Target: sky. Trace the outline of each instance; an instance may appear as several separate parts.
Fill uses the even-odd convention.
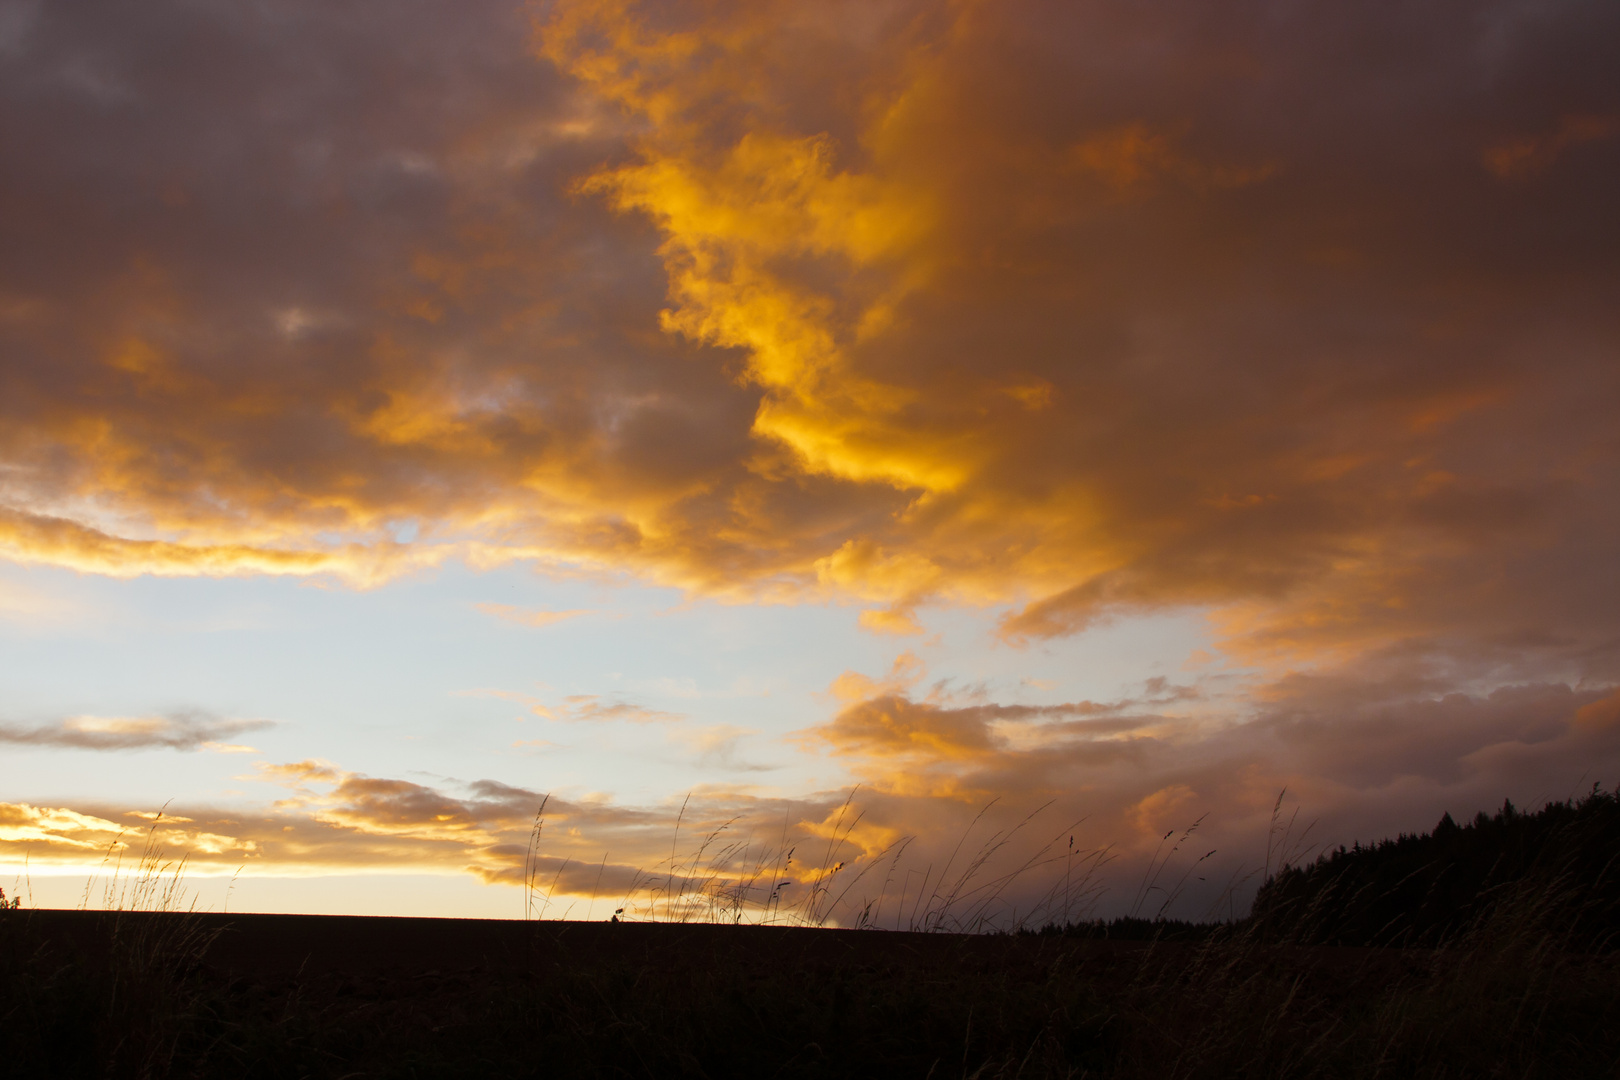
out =
[[[551,0],[0,1],[0,886],[41,907],[116,904],[149,859],[184,870],[188,901],[209,909],[496,917],[740,917],[848,925],[965,927],[1128,913],[1196,918],[1239,911],[1269,866],[1500,806],[1567,798],[1620,776],[1620,9],[1604,0],[1128,4],[1111,0]]]

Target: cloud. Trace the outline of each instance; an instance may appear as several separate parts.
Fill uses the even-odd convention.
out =
[[[1108,845],[1112,862],[1097,880],[1112,885],[1106,910],[1123,912],[1169,844],[1166,836],[1198,825],[1199,855],[1214,851],[1178,904],[1184,917],[1200,917],[1234,883],[1242,884],[1230,901],[1239,910],[1262,869],[1278,793],[1287,792],[1282,825],[1297,809],[1288,858],[1299,859],[1328,846],[1426,828],[1444,812],[1467,815],[1499,805],[1504,794],[1523,807],[1576,795],[1595,782],[1611,782],[1620,763],[1613,689],[1526,682],[1471,695],[1448,690],[1448,680],[1423,662],[1388,657],[1379,669],[1289,677],[1232,700],[1152,707],[1145,700],[1038,707],[986,704],[950,705],[891,694],[844,706],[832,720],[804,734],[850,764],[861,781],[869,819],[919,839],[919,851],[935,850],[971,810],[993,802],[1010,821],[1045,807],[1042,827],[1012,845],[1026,855],[1066,821],[1085,819],[1078,833],[1088,847]]]
[[[490,883],[521,885],[537,810],[544,804],[542,860],[547,880],[580,897],[599,887],[605,895],[632,890],[644,892],[655,869],[660,886],[667,878],[671,836],[679,820],[691,833],[683,835],[678,855],[683,866],[690,855],[684,843],[747,817],[772,818],[772,836],[780,832],[785,805],[718,793],[696,792],[685,804],[621,808],[603,800],[565,798],[491,780],[431,784],[355,773],[327,763],[309,761],[259,766],[259,777],[285,788],[287,796],[263,808],[166,807],[163,814],[104,806],[67,807],[0,803],[0,862],[98,872],[107,853],[140,849],[149,837],[163,859],[188,855],[189,875],[229,875],[242,869],[269,877],[332,873],[472,874]],[[825,811],[816,803],[817,821]]]
[[[552,706],[534,705],[531,711],[544,718],[566,722],[626,721],[636,723],[669,722],[684,719],[683,714],[654,709],[622,699],[597,695],[571,695],[562,699],[560,703]]]
[[[1466,653],[1555,626],[1594,678],[1614,670],[1613,594],[1602,569],[1616,533],[1612,279],[1613,11],[1585,1],[1530,16],[1511,2],[1408,16],[1311,2],[1278,19],[1251,4],[1218,21],[1190,2],[1148,11],[1000,5],[673,4],[565,0],[533,14],[483,0],[450,14],[283,1],[235,13],[162,2],[139,21],[109,4],[38,10],[0,82],[21,163],[0,187],[14,227],[0,260],[0,342],[9,358],[0,417],[0,544],[11,558],[109,574],[318,574],[366,587],[451,559],[615,573],[739,599],[862,601],[864,628],[908,635],[929,603],[1010,606],[1002,637],[1025,644],[1143,609],[1209,609],[1233,654],[1268,664],[1419,635]],[[59,73],[93,55],[98,92]]]
[[[857,671],[845,671],[829,687],[830,694],[838,701],[856,701],[882,694],[906,690],[918,684],[927,675],[927,666],[919,657],[908,649],[902,652],[892,661],[889,671],[875,680]]]
[[[527,706],[530,714],[544,719],[562,722],[627,721],[636,723],[673,722],[685,719],[685,714],[653,709],[621,696],[584,694],[568,695],[558,701],[549,703],[530,694],[488,689],[480,689],[463,693],[515,701]]]
[[[1004,755],[1044,754],[1066,746],[1094,763],[1130,756],[1129,738],[1146,736],[1166,726],[1166,718],[1146,707],[1159,703],[1144,698],[1112,703],[1081,702],[1046,704],[952,703],[947,700],[916,700],[904,693],[888,693],[846,704],[830,722],[800,734],[806,745],[824,747],[841,758],[852,759],[857,775],[879,787],[943,793],[956,790],[962,770],[972,771]]]
[[[67,717],[55,723],[36,725],[0,724],[0,743],[51,748],[119,751],[167,748],[184,751],[207,750],[220,753],[257,753],[257,749],[227,741],[248,732],[272,727],[270,721],[221,719],[194,711],[173,714],[138,717],[106,717],[87,715]]]
[[[713,724],[700,727],[682,727],[671,730],[671,739],[684,743],[694,751],[697,765],[739,772],[759,772],[772,771],[780,766],[754,764],[741,760],[738,755],[739,746],[748,736],[757,735],[757,731],[728,724]]]
[[[862,611],[858,617],[858,623],[861,628],[878,634],[898,636],[911,636],[923,633],[923,628],[912,611],[901,609],[874,609]]]
[[[304,576],[329,574],[361,586],[374,584],[410,569],[431,565],[444,557],[442,552],[410,551],[390,543],[343,545],[335,550],[290,550],[236,543],[191,544],[120,537],[64,519],[0,507],[0,552],[21,563],[45,563],[122,578],[149,574],[159,576],[220,576],[245,573]]]
[[[1523,180],[1549,169],[1561,154],[1572,146],[1609,139],[1620,133],[1620,116],[1566,115],[1560,119],[1555,130],[1549,134],[1515,139],[1491,147],[1484,155],[1484,162],[1491,171],[1504,180]]]
[[[162,817],[96,802],[0,805],[0,860],[90,868],[123,833],[152,828],[163,852],[191,852],[195,873],[226,873],[249,863],[256,873],[469,873],[490,884],[521,884],[537,810],[544,803],[540,866],[569,904],[599,892],[648,909],[673,877],[703,903],[718,902],[715,887],[748,887],[775,873],[798,889],[823,880],[840,863],[852,890],[836,917],[851,920],[867,901],[895,916],[901,886],[914,894],[925,867],[936,876],[958,846],[982,854],[987,917],[1053,910],[1054,887],[1081,879],[1088,912],[1153,914],[1175,892],[1170,914],[1198,918],[1215,905],[1240,910],[1286,826],[1291,859],[1323,846],[1376,838],[1499,805],[1504,794],[1525,807],[1573,795],[1620,769],[1615,688],[1523,682],[1473,694],[1453,692],[1437,658],[1388,655],[1356,669],[1295,674],[1226,698],[1155,680],[1121,701],[1026,704],[884,692],[840,704],[829,720],[800,736],[849,766],[858,784],[790,797],[731,787],[697,787],[685,798],[640,807],[487,780],[419,780],[369,776],[319,761],[259,765],[258,774],[285,794],[264,808],[170,807]],[[746,730],[718,726],[680,736],[725,769]],[[1174,839],[1197,825],[1197,851]],[[1286,791],[1281,825],[1273,814]]]
[[[1155,131],[1140,123],[1134,123],[1089,137],[1071,147],[1068,155],[1071,170],[1096,174],[1123,197],[1139,193],[1141,188],[1157,181],[1166,180],[1201,189],[1242,187],[1263,182],[1278,171],[1275,162],[1250,165],[1215,165],[1184,156],[1175,148],[1180,132]]]
[[[64,808],[46,808],[7,803],[0,805],[0,841],[9,844],[41,842],[78,850],[94,850],[101,845],[84,837],[116,834],[121,827],[110,821]]]
[[[921,688],[921,664],[839,680],[833,717],[811,741],[882,791],[884,829],[955,829],[959,804],[998,792],[1078,792],[1125,807],[1221,807],[1242,829],[1265,817],[1282,781],[1346,829],[1505,788],[1562,793],[1550,777],[1606,760],[1606,688],[1620,680],[1620,445],[1616,431],[1620,219],[1612,212],[1620,14],[1611,2],[1372,5],[1070,5],[562,0],[538,10],[487,0],[443,8],[282,0],[238,7],[96,2],[41,6],[4,41],[0,107],[13,163],[0,178],[0,550],[7,559],[111,575],[321,574],[363,588],[454,559],[637,578],[738,601],[859,603],[867,630],[913,634],[930,604],[991,611],[1002,643],[1028,648],[1144,611],[1203,611],[1233,681],[1218,700],[1140,699],[1105,714],[956,699]],[[517,842],[467,809],[465,797],[370,786],[331,805],[352,818],[353,859],[406,857],[405,823],[439,805],[446,851]],[[534,705],[563,720],[673,720],[625,699],[588,695]]]
[[[560,611],[523,608],[498,603],[478,603],[473,606],[481,612],[502,620],[537,628],[547,626],[570,618],[594,613],[586,609],[572,609]]]

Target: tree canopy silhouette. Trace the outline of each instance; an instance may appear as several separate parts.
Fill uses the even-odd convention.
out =
[[[1611,950],[1620,926],[1620,791],[1606,792],[1596,785],[1584,798],[1548,803],[1538,812],[1524,813],[1507,800],[1493,816],[1481,812],[1461,826],[1447,812],[1431,832],[1336,849],[1303,866],[1286,866],[1261,886],[1253,906],[1252,925],[1266,934],[1309,944],[1437,946],[1469,933],[1506,932],[1506,922],[1530,923],[1576,948]]]

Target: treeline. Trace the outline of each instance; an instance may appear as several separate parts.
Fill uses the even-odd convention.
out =
[[[1287,866],[1261,884],[1249,917],[1216,923],[1122,917],[1026,929],[1021,934],[1101,940],[1197,943],[1238,935],[1282,944],[1435,947],[1462,944],[1469,936],[1518,934],[1563,948],[1610,951],[1620,944],[1620,793],[1595,788],[1583,798],[1548,803],[1539,811],[1525,813],[1508,801],[1492,816],[1482,812],[1461,826],[1447,812],[1432,831],[1335,849],[1302,866]]]
[[[1447,813],[1431,832],[1334,850],[1305,865],[1285,868],[1261,886],[1245,928],[1271,939],[1302,944],[1432,947],[1453,944],[1470,935],[1518,935],[1584,950],[1610,951],[1620,939],[1620,794],[1595,788],[1580,799],[1547,803],[1541,810],[1526,814],[1507,802],[1493,815],[1482,813],[1461,826]]]

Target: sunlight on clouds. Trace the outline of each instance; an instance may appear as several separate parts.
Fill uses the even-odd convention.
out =
[[[1525,137],[1497,144],[1486,151],[1483,157],[1486,167],[1503,180],[1523,181],[1551,168],[1561,154],[1572,146],[1610,139],[1620,132],[1620,117],[1578,114],[1561,117],[1554,131],[1546,135]]]
[[[831,684],[829,691],[836,700],[846,702],[909,690],[927,675],[927,665],[909,649],[896,656],[886,674],[876,679],[856,671],[844,671]]]
[[[1584,705],[1576,711],[1574,724],[1578,728],[1585,731],[1602,732],[1620,729],[1620,692],[1606,698]]]
[[[92,871],[142,873],[144,868],[124,865],[125,857],[138,857],[145,837],[151,837],[153,854],[167,862],[166,873],[180,857],[194,858],[206,864],[211,858],[249,858],[259,854],[257,842],[187,826],[196,824],[192,818],[153,813],[131,812],[125,815],[151,824],[133,827],[66,808],[0,803],[0,845],[0,857],[9,860],[24,853],[43,870],[86,869]]]
[[[1101,177],[1121,195],[1128,196],[1143,185],[1162,177],[1195,187],[1236,188],[1264,181],[1278,171],[1275,164],[1248,166],[1219,166],[1196,161],[1176,151],[1174,134],[1150,129],[1141,124],[1133,124],[1120,129],[1100,134],[1075,145],[1069,150],[1070,168],[1092,172]]]
[[[875,633],[897,636],[911,636],[923,633],[923,628],[912,611],[901,609],[877,609],[862,611],[858,617],[858,624],[861,628]]]
[[[488,99],[440,94],[405,144],[340,110],[329,117],[365,148],[330,158],[320,196],[252,187],[265,229],[298,238],[298,264],[343,268],[318,302],[279,263],[214,265],[183,235],[104,233],[96,264],[73,264],[75,308],[94,318],[61,322],[62,293],[14,307],[19,401],[51,402],[7,418],[0,544],[12,558],[119,576],[243,574],[322,575],[363,588],[459,559],[479,568],[530,560],[562,573],[629,573],[734,600],[811,601],[829,596],[881,604],[858,621],[876,633],[914,634],[925,605],[1016,605],[1001,637],[1012,644],[1077,633],[1121,614],[1161,608],[1210,609],[1258,654],[1282,640],[1361,644],[1360,586],[1401,581],[1399,596],[1415,633],[1479,623],[1429,592],[1430,566],[1466,547],[1499,549],[1517,521],[1571,536],[1613,477],[1555,426],[1605,355],[1606,324],[1575,295],[1552,323],[1510,279],[1525,265],[1555,265],[1557,231],[1487,230],[1542,253],[1499,251],[1452,265],[1466,245],[1422,242],[1410,222],[1473,236],[1496,217],[1499,179],[1587,168],[1614,141],[1602,101],[1543,104],[1544,120],[1494,147],[1441,148],[1456,198],[1392,180],[1344,180],[1338,153],[1400,177],[1432,126],[1452,114],[1443,90],[1415,93],[1399,121],[1363,122],[1362,74],[1338,54],[1324,57],[1344,88],[1324,98],[1353,149],[1285,110],[1249,109],[1251,93],[1270,101],[1313,100],[1322,76],[1239,19],[1218,29],[1077,7],[1032,38],[1033,10],[1021,4],[646,5],[631,0],[566,0],[534,13],[532,53],[514,43]],[[409,178],[418,215],[359,212],[348,231],[315,226],[312,200],[375,182],[372,160]],[[469,66],[422,55],[425,86],[466,81]],[[1425,23],[1412,55],[1450,55],[1460,44]],[[1529,451],[1511,469],[1494,465],[1500,430]],[[1530,77],[1545,58],[1525,50],[1502,62]],[[494,108],[501,87],[525,81],[523,105]],[[1534,213],[1535,185],[1521,184],[1514,213]],[[1113,71],[1104,57],[1141,54],[1141,69]],[[1243,80],[1220,74],[1232,55],[1249,56]],[[1456,218],[1438,222],[1425,208],[1445,196]],[[262,89],[232,82],[219,108]]]
[[[676,305],[662,314],[662,326],[708,345],[748,350],[747,379],[768,391],[755,418],[754,432],[790,445],[807,469],[857,481],[883,481],[905,489],[950,490],[967,479],[964,464],[948,460],[887,422],[916,399],[913,391],[865,378],[852,368],[845,352],[858,327],[874,326],[886,316],[896,297],[882,294],[839,322],[838,311],[853,299],[806,291],[770,268],[772,263],[802,257],[839,260],[850,273],[899,254],[921,230],[921,193],[884,189],[875,179],[833,171],[831,146],[820,136],[792,139],[750,133],[736,143],[718,169],[703,169],[699,147],[648,147],[649,163],[595,176],[581,190],[609,193],[618,209],[646,211],[669,236],[661,249],[670,277],[670,296]]]
[[[473,605],[477,610],[501,620],[538,628],[583,615],[594,614],[590,609],[574,609],[559,611],[521,608],[505,604],[480,602]]]
[[[110,821],[63,808],[34,807],[27,804],[0,803],[0,839],[11,844],[32,841],[78,849],[98,849],[105,846],[105,841],[88,839],[85,837],[120,833],[123,828]]]
[[[1615,756],[1620,466],[1615,183],[1620,126],[1613,5],[1580,0],[1538,13],[1532,31],[1496,0],[1466,19],[1452,7],[1202,5],[594,0],[395,9],[292,1],[233,12],[156,0],[150,9],[45,5],[0,75],[15,160],[0,178],[0,356],[0,558],[94,576],[146,603],[143,578],[296,578],[411,603],[421,582],[524,564],[559,591],[457,594],[467,636],[435,647],[564,657],[593,634],[500,632],[469,613],[532,629],[630,607],[557,597],[576,585],[668,587],[730,604],[826,606],[871,660],[863,666],[808,630],[764,717],[726,711],[701,686],[741,685],[728,651],[700,674],[624,664],[608,680],[481,668],[452,686],[543,686],[536,694],[489,690],[536,721],[605,725],[704,768],[758,771],[752,748],[786,732],[808,794],[722,786],[695,792],[691,829],[782,828],[825,839],[852,783],[871,801],[840,858],[868,861],[903,838],[969,829],[979,809],[1084,817],[1131,859],[1208,808],[1223,846],[1260,827],[1284,785],[1343,831],[1514,790],[1544,795]],[[308,760],[255,773],[284,791],[253,814],[195,805],[156,828],[215,868],[247,858],[290,874],[419,866],[511,884],[520,875],[538,792],[488,781],[398,780],[391,766]],[[156,750],[256,753],[240,736],[265,724],[202,713],[150,714],[93,698],[0,723],[0,745],[58,758]],[[589,885],[579,860],[602,858],[617,889],[664,857],[685,773],[661,772],[646,807],[557,795],[549,866],[569,890]],[[27,793],[4,841],[67,857],[112,843],[127,809]],[[1116,679],[1108,645],[1154,612],[1205,623],[1207,634]],[[0,583],[4,628],[32,643],[58,601]],[[540,770],[553,743],[502,731],[489,745]],[[120,75],[111,91],[61,80],[85,55]],[[655,618],[627,625],[624,648],[684,630]]]
[[[1176,784],[1153,792],[1135,804],[1129,812],[1138,828],[1143,832],[1156,834],[1187,827],[1197,817],[1193,810],[1198,798],[1197,792],[1185,784]]]
[[[408,570],[432,565],[444,559],[446,552],[408,548],[392,544],[346,545],[334,551],[276,549],[242,544],[192,544],[119,537],[60,518],[0,508],[0,549],[17,562],[50,564],[86,572],[126,578],[147,574],[162,576],[212,576],[238,574],[307,575],[329,574],[358,587],[375,586]]]

